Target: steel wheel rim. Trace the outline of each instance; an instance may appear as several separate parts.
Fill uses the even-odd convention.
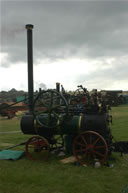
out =
[[[38,136],[34,136],[30,138],[27,142],[25,147],[26,151],[26,153],[27,157],[31,160],[47,160],[49,153],[49,144],[45,138]]]
[[[108,149],[107,144],[103,137],[98,133],[93,131],[86,131],[88,132],[83,132],[74,139],[73,146],[73,153],[77,160],[81,165],[94,164],[95,159],[98,159],[102,165],[106,159],[108,153]]]

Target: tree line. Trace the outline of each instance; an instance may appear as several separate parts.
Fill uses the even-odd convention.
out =
[[[1,91],[0,94],[0,103],[7,102],[17,102],[17,98],[21,96],[27,96],[27,92],[26,92],[22,90],[18,91],[14,88],[10,89],[12,90],[6,91]]]

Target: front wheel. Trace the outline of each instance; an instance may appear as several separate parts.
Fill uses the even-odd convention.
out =
[[[25,149],[26,147],[26,153],[27,157],[31,160],[47,160],[49,153],[49,144],[47,140],[43,137],[39,136],[35,136],[31,137],[27,142],[26,145]]]

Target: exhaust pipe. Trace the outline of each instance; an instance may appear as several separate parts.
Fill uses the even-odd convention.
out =
[[[60,92],[60,83],[57,82],[56,84],[56,88],[57,92]]]
[[[32,113],[33,111],[33,94],[34,90],[33,86],[34,88],[33,83],[33,43],[32,34],[32,30],[34,26],[30,24],[26,24],[28,25],[25,25],[25,27],[27,31],[27,52],[28,68],[28,100],[29,112]]]

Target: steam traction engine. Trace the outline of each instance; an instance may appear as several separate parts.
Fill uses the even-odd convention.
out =
[[[59,89],[59,85],[57,85],[57,89],[51,89],[44,91],[40,91],[34,99],[33,94],[33,81],[32,40],[32,25],[26,25],[27,32],[28,56],[28,76],[29,110],[21,119],[21,129],[24,134],[29,134],[34,135],[27,141],[26,146],[26,153],[28,157],[32,160],[41,158],[42,159],[47,159],[49,153],[52,149],[65,147],[65,139],[70,139],[71,144],[72,148],[72,152],[78,161],[81,165],[94,162],[95,159],[97,159],[103,164],[106,159],[107,155],[112,152],[112,138],[110,128],[109,126],[110,122],[110,117],[107,110],[107,107],[101,104],[100,108],[97,99],[97,95],[89,96],[89,95],[86,89],[84,89],[84,92],[78,96],[68,96],[61,93]]]

